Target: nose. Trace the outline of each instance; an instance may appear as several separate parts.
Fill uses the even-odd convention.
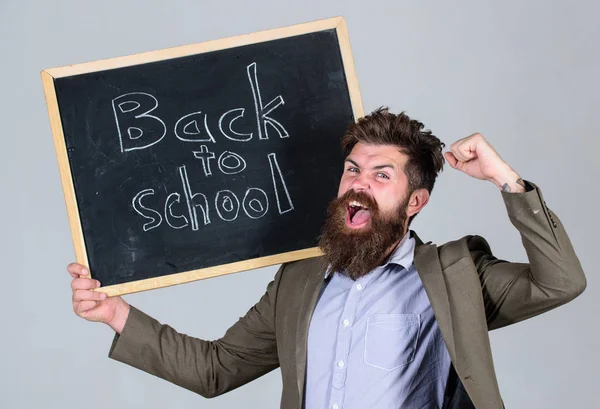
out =
[[[365,191],[369,190],[369,183],[367,175],[364,173],[359,173],[353,180],[350,186],[353,190],[358,191]]]

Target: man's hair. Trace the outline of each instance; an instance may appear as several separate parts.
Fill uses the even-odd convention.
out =
[[[408,178],[409,194],[418,189],[425,188],[431,193],[437,176],[442,169],[445,161],[442,151],[445,145],[429,130],[423,130],[424,124],[416,120],[412,119],[403,112],[397,115],[389,112],[387,107],[381,107],[350,125],[341,142],[344,156],[347,156],[358,142],[375,145],[390,145],[397,146],[401,152],[409,156],[404,171]]]

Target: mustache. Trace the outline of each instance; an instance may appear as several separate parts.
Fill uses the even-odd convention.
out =
[[[341,196],[334,201],[338,206],[342,206],[342,204],[345,209],[351,201],[356,201],[364,205],[373,213],[378,213],[379,207],[377,203],[373,197],[366,193],[362,191],[356,191],[351,189]]]

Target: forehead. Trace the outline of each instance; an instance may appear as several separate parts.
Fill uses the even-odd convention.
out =
[[[357,162],[362,166],[376,166],[382,163],[379,162],[390,162],[395,165],[400,169],[403,170],[405,164],[408,159],[407,155],[401,152],[397,146],[391,145],[386,145],[366,144],[359,142],[353,148],[347,158]]]

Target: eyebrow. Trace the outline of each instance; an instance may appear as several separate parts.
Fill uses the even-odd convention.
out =
[[[393,164],[382,164],[373,167],[374,170],[380,170],[385,168],[389,168],[393,170],[397,169],[396,168]],[[355,166],[359,168],[361,167],[359,164],[352,159],[350,158],[346,158],[345,162],[349,162],[351,163]]]
[[[375,170],[381,170],[379,169],[389,168],[393,170],[397,169],[396,168],[394,165],[390,164],[382,164],[384,165],[379,165],[374,167]]]
[[[355,166],[360,168],[360,165],[353,160],[349,158],[347,158],[346,157],[345,162],[349,162],[353,164]]]

